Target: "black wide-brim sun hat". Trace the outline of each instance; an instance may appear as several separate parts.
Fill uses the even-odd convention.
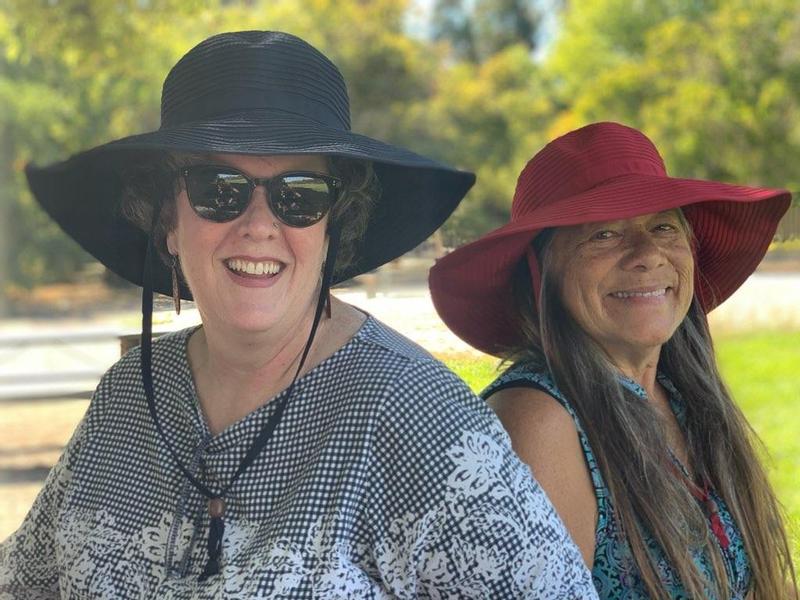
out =
[[[443,224],[476,180],[473,174],[446,166],[416,153],[351,132],[348,93],[341,73],[329,59],[300,38],[283,32],[247,31],[215,35],[194,47],[170,70],[163,87],[159,130],[122,138],[78,154],[62,162],[43,167],[28,165],[25,172],[35,199],[62,229],[107,268],[134,284],[142,286],[148,235],[122,216],[121,205],[124,171],[158,152],[219,153],[262,155],[319,154],[372,161],[381,191],[352,266],[334,276],[334,284],[373,269],[415,248]],[[153,290],[169,295],[172,289],[170,269],[160,261],[154,261]],[[181,297],[191,299],[190,291],[182,284]]]

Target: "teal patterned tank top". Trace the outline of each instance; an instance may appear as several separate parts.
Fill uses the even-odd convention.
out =
[[[619,535],[619,526],[614,515],[612,501],[579,418],[570,403],[559,390],[549,373],[535,369],[528,365],[516,365],[493,382],[481,395],[485,400],[501,389],[512,387],[533,387],[545,392],[558,401],[572,417],[575,423],[596,496],[598,515],[595,540],[595,549],[592,577],[601,600],[643,599],[649,597],[626,540]],[[750,567],[744,547],[741,533],[724,501],[713,489],[708,489],[702,501],[715,503],[716,512],[705,511],[709,516],[710,539],[719,545],[723,559],[733,600],[742,600],[746,597],[751,577]],[[682,600],[690,598],[660,546],[652,538],[644,538],[656,562],[659,574],[672,598]],[[680,425],[684,425],[683,401],[676,389],[665,376],[659,375],[658,380],[670,395],[670,404]],[[709,579],[713,579],[713,567],[707,554],[699,548],[692,551],[695,564]],[[635,382],[620,376],[620,383],[644,400],[648,400],[645,390]],[[709,592],[704,597],[715,599],[714,595]],[[676,461],[679,468],[684,468]]]

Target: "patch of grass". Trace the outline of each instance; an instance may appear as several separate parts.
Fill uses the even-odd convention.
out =
[[[500,360],[486,356],[478,356],[467,354],[463,354],[455,355],[451,354],[449,355],[439,355],[436,357],[446,363],[448,367],[463,379],[475,393],[479,393],[501,373],[502,369],[498,370]]]
[[[760,332],[720,338],[715,343],[722,373],[733,395],[765,447],[764,461],[776,493],[785,509],[793,548],[796,567],[800,567],[800,331],[783,332]]]
[[[720,336],[715,339],[716,350],[721,371],[734,397],[764,445],[763,458],[776,493],[785,508],[796,568],[800,568],[800,331],[777,332],[769,331]],[[486,357],[460,356],[442,356],[441,358],[478,393],[499,374],[497,359]]]

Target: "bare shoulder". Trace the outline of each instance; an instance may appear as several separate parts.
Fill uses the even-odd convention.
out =
[[[545,392],[537,389],[524,387],[514,387],[501,390],[490,397],[489,403],[495,412],[511,438],[513,447],[522,460],[532,468],[538,479],[543,480],[549,477],[554,477],[562,484],[565,476],[571,474],[582,479],[588,474],[578,432],[573,418],[557,400]]]
[[[527,464],[555,507],[581,552],[588,567],[593,564],[597,510],[594,488],[582,449],[578,432],[572,417],[558,401],[544,391],[525,387],[515,387],[501,390],[491,396],[489,402],[510,436],[513,448],[523,462]]]
[[[562,443],[568,439],[573,439],[578,443],[578,433],[572,417],[556,399],[542,390],[526,387],[512,387],[500,390],[491,396],[488,402],[503,424],[515,445],[530,447],[545,445],[558,441]]]

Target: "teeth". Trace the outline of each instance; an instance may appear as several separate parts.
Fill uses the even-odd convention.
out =
[[[663,296],[666,292],[666,288],[662,288],[648,292],[615,292],[611,294],[613,297],[622,299],[636,297],[652,297]]]
[[[226,265],[233,271],[245,273],[253,275],[258,275],[267,274],[272,275],[277,274],[280,270],[280,264],[272,261],[258,262],[246,261],[239,259],[230,259],[226,261]]]

